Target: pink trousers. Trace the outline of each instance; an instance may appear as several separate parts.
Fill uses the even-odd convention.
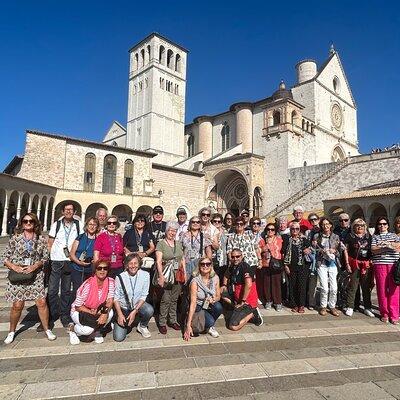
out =
[[[388,318],[392,321],[399,321],[399,287],[395,285],[392,275],[392,271],[394,267],[394,264],[374,264],[374,270],[377,292],[380,314],[382,318]]]

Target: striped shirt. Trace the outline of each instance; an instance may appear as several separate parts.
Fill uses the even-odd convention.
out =
[[[383,248],[383,252],[373,255],[372,260],[373,264],[392,264],[396,262],[400,257],[400,253],[394,249],[388,248]],[[386,243],[400,243],[400,237],[394,233],[388,232],[380,234],[373,235],[371,245],[371,247],[376,246],[381,246]]]
[[[75,312],[77,307],[84,305],[88,297],[90,288],[90,285],[89,285],[86,280],[78,289],[76,298],[71,307],[71,313]],[[114,279],[110,278],[106,278],[109,279],[109,282],[107,300],[114,297],[115,287],[115,283]],[[99,288],[98,292],[99,304],[97,305],[100,305],[100,300],[102,296],[102,292],[104,287],[103,285],[103,288]]]

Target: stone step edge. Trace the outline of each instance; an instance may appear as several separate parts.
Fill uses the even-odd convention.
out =
[[[172,370],[156,372],[151,372],[84,378],[78,380],[45,382],[11,385],[0,385],[0,393],[6,393],[12,390],[15,398],[38,399],[77,397],[88,395],[100,395],[127,392],[145,391],[153,389],[159,389],[171,387],[191,386],[206,383],[210,384],[220,382],[240,381],[244,380],[320,373],[336,371],[352,370],[379,367],[400,366],[400,351],[396,352],[355,354],[343,356],[331,356],[327,357],[277,361],[248,364],[221,366],[211,368],[207,367],[195,368],[187,371],[177,370]],[[60,388],[68,393],[60,394]],[[81,387],[85,389],[79,391]]]
[[[223,343],[242,342],[252,342],[268,340],[279,340],[296,339],[316,337],[325,337],[349,335],[349,336],[370,333],[400,332],[400,325],[395,326],[391,325],[360,325],[351,328],[343,327],[320,329],[311,329],[247,333],[234,333],[222,335],[218,338],[213,338],[206,334],[201,335],[193,338],[188,342],[184,341],[181,337],[177,338],[155,339],[118,342],[113,341],[101,344],[87,343],[83,343],[75,346],[63,343],[58,346],[36,347],[41,344],[37,339],[30,339],[35,347],[20,348],[16,347],[8,349],[3,346],[0,352],[0,359],[17,359],[29,357],[36,357],[58,355],[97,353],[131,350],[178,347]],[[47,342],[47,338],[42,340]]]

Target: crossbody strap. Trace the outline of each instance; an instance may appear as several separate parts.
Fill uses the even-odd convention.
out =
[[[132,306],[128,296],[126,288],[124,284],[123,280],[120,275],[117,275],[118,280],[119,279],[122,289],[124,293],[125,300],[130,310],[132,309]]]

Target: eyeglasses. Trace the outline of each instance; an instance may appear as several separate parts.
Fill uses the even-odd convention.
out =
[[[261,222],[253,222],[252,225],[261,225]]]
[[[376,225],[381,226],[386,226],[389,224],[386,222],[382,223],[379,223]]]
[[[242,217],[249,217],[249,214],[241,214]]]
[[[235,226],[241,226],[245,225],[241,222],[239,222],[235,224],[237,225]]]
[[[319,219],[315,218],[310,218],[309,221],[316,221]]]
[[[290,228],[291,231],[300,231],[300,228]]]
[[[222,221],[220,220],[214,220],[211,222],[216,223],[222,223]]]
[[[202,262],[201,261],[200,266],[204,266],[209,267],[211,266],[211,262]]]
[[[241,258],[241,255],[238,255],[234,256],[236,255],[231,255],[232,260],[233,259],[237,259]]]
[[[97,227],[97,224],[95,223],[89,223],[88,226],[93,227]]]
[[[107,225],[116,225],[117,223],[117,221],[109,221],[108,220]]]
[[[34,220],[30,219],[24,219],[23,218],[22,223],[27,224],[34,224]]]
[[[107,271],[108,269],[108,267],[96,267],[96,271]]]
[[[275,231],[275,228],[267,228],[266,231]]]
[[[347,222],[350,220],[348,219],[341,219],[340,222]]]
[[[211,214],[209,213],[201,213],[202,216],[206,216],[210,217]]]
[[[198,220],[194,220],[190,223],[195,224],[200,224],[200,221]]]
[[[162,212],[156,211],[158,212],[153,212],[153,215],[163,215],[163,212]]]
[[[227,217],[226,220],[227,221],[232,221],[232,218],[231,217]]]

